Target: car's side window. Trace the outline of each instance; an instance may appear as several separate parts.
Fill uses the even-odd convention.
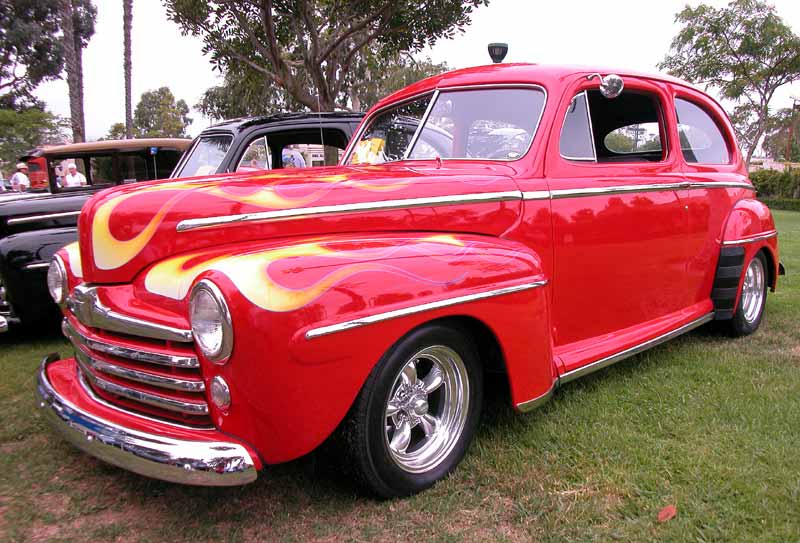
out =
[[[659,101],[654,95],[645,92],[627,91],[612,99],[605,98],[598,90],[591,89],[577,94],[568,108],[562,127],[560,142],[560,153],[566,160],[589,161],[600,163],[615,162],[652,162],[664,160],[667,151],[662,144],[662,136],[665,132]]]
[[[560,139],[560,155],[568,160],[589,161],[596,161],[596,155],[592,133],[591,121],[589,116],[588,101],[585,91],[574,96],[566,114],[562,127]]]
[[[260,136],[251,142],[243,154],[237,166],[236,171],[245,171],[264,170],[272,168],[272,159],[266,136]]]
[[[729,148],[720,128],[711,115],[700,106],[688,100],[676,98],[675,103],[681,147],[684,158],[688,163],[715,164],[728,164],[731,158]]]

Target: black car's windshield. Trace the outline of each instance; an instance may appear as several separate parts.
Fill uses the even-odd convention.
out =
[[[439,92],[432,106],[433,93],[386,110],[373,117],[356,144],[348,160],[348,164],[375,164],[406,159],[417,160],[439,158],[446,159],[457,158],[500,160],[516,160],[525,154],[535,134],[545,101],[545,92],[537,87],[471,89]]]
[[[218,168],[225,157],[233,138],[229,135],[212,135],[210,136],[201,136],[191,148],[188,155],[183,161],[178,171],[174,172],[173,177],[188,177],[205,175],[216,173]]]

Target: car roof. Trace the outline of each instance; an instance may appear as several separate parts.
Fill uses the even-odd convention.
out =
[[[85,142],[44,147],[26,155],[26,157],[32,157],[41,156],[48,157],[68,155],[79,155],[102,151],[133,151],[146,149],[150,147],[171,148],[183,151],[190,145],[191,140],[182,138],[141,138],[137,139],[113,140],[105,140],[93,142]]]
[[[421,80],[382,99],[375,107],[380,108],[389,103],[439,88],[492,84],[539,84],[545,87],[556,88],[566,78],[573,75],[598,73],[604,75],[613,73],[622,76],[651,79],[694,88],[690,83],[665,74],[653,74],[627,69],[572,65],[554,65],[523,63],[510,63],[508,64],[495,64],[471,67],[447,72]]]
[[[220,130],[241,131],[256,126],[288,124],[294,124],[305,121],[326,124],[345,121],[358,122],[363,118],[364,112],[288,112],[265,116],[244,117],[226,120],[210,126],[204,130]]]

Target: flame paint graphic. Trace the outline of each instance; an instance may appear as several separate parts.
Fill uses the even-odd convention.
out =
[[[406,187],[410,182],[394,182],[390,184],[380,184],[366,183],[349,179],[347,175],[339,174],[312,177],[312,183],[326,183],[322,187],[305,196],[291,198],[279,194],[280,181],[288,181],[284,174],[268,173],[251,178],[260,181],[275,179],[278,183],[260,188],[248,194],[238,194],[219,186],[217,182],[225,177],[216,177],[197,182],[173,182],[144,187],[135,192],[118,194],[101,203],[96,210],[92,225],[92,245],[96,267],[103,270],[117,269],[133,260],[153,238],[167,214],[179,201],[193,194],[204,194],[240,203],[268,209],[289,209],[308,205],[319,200],[338,185],[348,186],[367,191],[374,192],[396,191]],[[130,240],[119,240],[110,232],[110,223],[114,210],[125,201],[146,193],[158,192],[179,191],[165,201],[141,231]]]
[[[63,248],[68,257],[68,264],[73,275],[78,278],[82,278],[82,266],[79,245],[77,241],[69,244],[64,247]]]
[[[333,251],[317,243],[306,243],[290,247],[286,247],[240,255],[220,255],[194,265],[187,265],[190,261],[198,259],[204,253],[194,253],[168,259],[154,266],[145,276],[145,287],[149,292],[178,300],[185,298],[194,282],[202,273],[212,270],[225,274],[251,303],[266,310],[277,312],[291,311],[307,305],[344,279],[365,271],[383,271],[412,277],[417,280],[437,283],[441,282],[417,276],[400,268],[378,262],[356,262],[347,264],[324,276],[314,284],[304,289],[292,289],[281,285],[270,276],[269,269],[270,265],[280,260],[295,257],[309,257],[364,258],[364,252]],[[437,235],[410,242],[399,247],[394,246],[367,252],[370,260],[388,256],[401,249],[417,246],[421,249],[428,249],[424,255],[444,257],[444,253],[430,250],[432,245],[465,246],[462,242],[451,236]]]

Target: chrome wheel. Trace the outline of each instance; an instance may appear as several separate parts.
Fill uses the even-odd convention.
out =
[[[412,473],[421,473],[433,469],[446,458],[458,441],[463,431],[469,410],[469,381],[466,367],[460,355],[451,348],[439,344],[422,349],[409,359],[396,377],[388,395],[385,408],[385,441],[392,459],[402,470]]]
[[[753,323],[759,316],[764,303],[765,293],[765,271],[761,259],[757,258],[753,258],[748,266],[745,274],[741,297],[742,297],[741,307],[744,319],[747,323]]]

